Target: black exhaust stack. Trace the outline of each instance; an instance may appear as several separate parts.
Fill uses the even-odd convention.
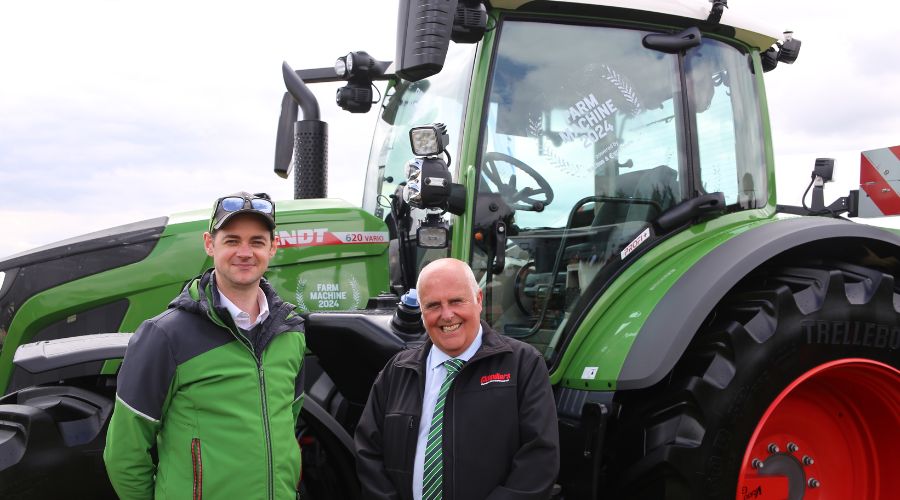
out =
[[[327,123],[320,120],[319,106],[315,97],[304,82],[285,61],[282,67],[285,85],[288,91],[283,99],[276,144],[275,173],[286,179],[294,169],[294,199],[321,198],[327,197],[327,145],[328,140]],[[297,111],[298,103],[303,115],[303,120],[297,121]]]

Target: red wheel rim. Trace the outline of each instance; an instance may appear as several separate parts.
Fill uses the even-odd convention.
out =
[[[803,374],[783,390],[764,413],[749,442],[743,458],[736,496],[737,500],[788,499],[878,499],[896,498],[900,486],[900,371],[885,364],[865,359],[844,359],[823,364]]]

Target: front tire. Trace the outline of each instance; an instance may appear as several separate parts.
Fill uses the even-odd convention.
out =
[[[619,498],[706,498],[724,499],[765,498],[890,498],[900,487],[900,479],[895,472],[900,464],[900,383],[900,299],[893,276],[872,269],[844,263],[822,263],[801,267],[766,268],[740,283],[714,310],[669,376],[651,389],[623,394],[616,455],[612,458],[619,480]]]

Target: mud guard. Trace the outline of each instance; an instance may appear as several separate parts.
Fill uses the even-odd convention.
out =
[[[874,243],[891,247],[896,256],[900,258],[900,237],[880,228],[826,218],[804,217],[763,225],[731,239],[700,259],[696,265],[678,279],[663,299],[647,318],[626,357],[617,381],[617,388],[627,390],[648,387],[660,381],[674,366],[705,319],[715,306],[741,279],[766,262],[791,250],[810,244],[825,245],[827,240],[856,240],[856,245],[847,247],[846,253],[864,243]],[[654,332],[672,332],[666,336]]]

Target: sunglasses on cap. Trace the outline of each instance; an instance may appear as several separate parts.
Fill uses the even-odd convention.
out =
[[[210,221],[210,231],[218,229],[232,216],[237,213],[257,213],[264,217],[268,226],[272,229],[275,227],[274,214],[274,204],[266,193],[262,193],[252,194],[244,192],[219,198],[216,202],[212,217]]]
[[[235,212],[247,208],[261,212],[265,214],[272,214],[274,211],[274,205],[271,200],[259,197],[249,198],[245,198],[234,196],[230,196],[219,199],[218,205],[221,209],[227,212]]]

